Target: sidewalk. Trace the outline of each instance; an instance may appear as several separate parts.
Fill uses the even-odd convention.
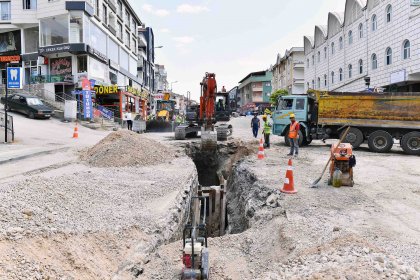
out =
[[[69,149],[69,147],[34,147],[22,145],[4,144],[0,144],[0,165],[13,161],[20,160],[32,157],[41,155],[55,153],[53,152],[65,151]]]

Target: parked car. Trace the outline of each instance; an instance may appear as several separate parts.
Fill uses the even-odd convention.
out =
[[[37,97],[29,95],[23,94],[10,94],[8,98],[7,110],[12,111],[20,112],[27,115],[30,119],[39,118],[44,118],[49,119],[53,114],[53,109],[47,106]],[[1,97],[1,103],[5,104],[5,97]]]

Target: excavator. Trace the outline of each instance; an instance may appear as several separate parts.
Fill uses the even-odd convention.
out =
[[[156,112],[155,119],[147,121],[147,126],[146,130],[150,132],[172,132],[172,121],[174,117],[175,111],[175,107],[176,103],[175,100],[171,100],[171,95],[169,92],[165,92],[162,100],[156,100]]]
[[[201,83],[200,82],[201,88],[200,105],[195,107],[187,108],[187,114],[186,123],[177,127],[175,130],[175,140],[183,140],[188,137],[192,137],[197,136],[198,132],[201,131],[201,144],[203,149],[215,149],[217,146],[217,141],[226,141],[228,136],[232,133],[232,126],[227,123],[230,119],[231,110],[227,91],[217,92],[217,88],[216,75],[213,73],[206,73]]]

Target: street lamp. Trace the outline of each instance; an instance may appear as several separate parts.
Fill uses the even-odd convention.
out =
[[[178,83],[178,81],[175,81],[170,83],[171,85],[170,89],[172,93],[173,89],[173,84]]]

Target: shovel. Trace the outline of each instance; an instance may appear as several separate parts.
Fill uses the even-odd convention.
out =
[[[318,183],[319,183],[328,167],[332,159],[332,157],[331,155],[320,177],[313,182],[311,187],[314,188],[316,188]],[[341,145],[342,141],[343,142],[347,135],[350,129],[350,126],[349,126],[344,133],[339,141],[337,146]]]

